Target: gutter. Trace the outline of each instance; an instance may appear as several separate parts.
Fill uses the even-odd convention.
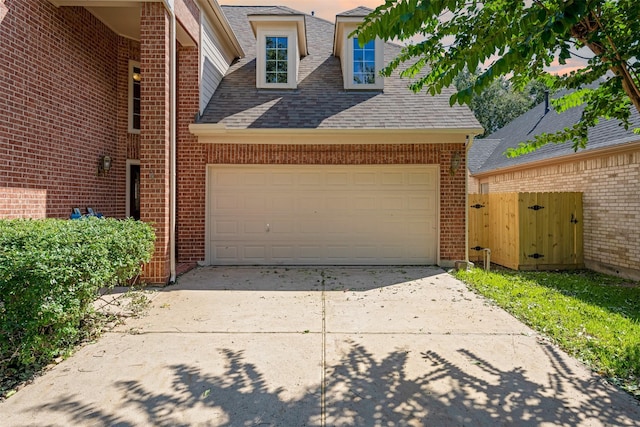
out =
[[[228,20],[224,14],[222,9],[218,3],[211,0],[201,0],[197,3],[204,3],[208,5],[210,11],[212,11],[214,16],[222,28],[230,43],[235,51],[236,58],[242,58],[246,55],[240,43],[232,29]]]
[[[175,251],[176,231],[176,157],[177,108],[176,85],[177,58],[176,35],[176,20],[175,11],[173,5],[175,0],[164,0],[164,4],[170,16],[170,76],[170,101],[169,103],[170,115],[170,208],[169,229],[170,275],[169,283],[174,283],[176,280],[176,255]]]
[[[170,283],[175,283],[176,279],[176,252],[175,248],[176,240],[176,217],[177,185],[176,181],[177,155],[176,151],[177,129],[177,99],[176,92],[177,57],[176,34],[176,19],[175,12],[171,9],[170,48],[170,158],[170,235],[169,239],[170,251]]]
[[[467,267],[469,264],[469,199],[469,178],[470,174],[468,170],[468,154],[469,150],[473,144],[474,140],[474,134],[470,134],[466,149],[464,174],[465,172],[465,260]]]
[[[483,128],[347,128],[248,128],[228,128],[224,124],[216,123],[194,123],[189,125],[189,131],[194,135],[199,137],[216,136],[255,136],[259,135],[286,136],[330,135],[361,134],[369,133],[395,135],[404,134],[415,134],[432,135],[437,134],[448,135],[463,134],[468,135],[470,134],[475,135],[483,132]]]

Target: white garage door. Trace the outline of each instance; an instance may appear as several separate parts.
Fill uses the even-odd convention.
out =
[[[208,169],[207,256],[211,265],[424,265],[435,264],[437,260],[437,207],[438,193],[437,166],[419,165],[344,166],[216,165]]]

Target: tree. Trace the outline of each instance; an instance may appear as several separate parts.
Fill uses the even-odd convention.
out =
[[[481,66],[486,67],[468,88],[461,89],[451,96],[450,103],[468,103],[497,79],[508,76],[517,88],[522,88],[534,78],[544,79],[552,90],[569,89],[569,94],[556,101],[554,106],[558,112],[584,104],[582,119],[572,127],[555,134],[541,135],[523,144],[512,154],[516,155],[531,151],[550,142],[557,143],[572,141],[575,150],[586,147],[588,128],[596,125],[601,118],[616,118],[628,129],[631,105],[640,112],[639,74],[640,70],[640,2],[635,0],[388,0],[366,18],[356,32],[361,44],[378,37],[386,40],[406,41],[418,35],[423,41],[408,44],[382,72],[387,76],[402,66],[401,76],[416,78],[410,86],[415,92],[424,89],[435,95],[453,84],[456,77],[465,69],[474,70]],[[584,46],[593,53],[584,68],[563,76],[552,76],[544,70],[556,60],[561,64],[578,55],[576,51]]]
[[[483,137],[492,133],[501,128],[534,106],[543,101],[545,90],[549,89],[539,80],[532,80],[522,91],[516,90],[506,77],[501,76],[495,80],[479,94],[473,93],[469,106],[478,120],[485,130]],[[454,78],[454,84],[457,90],[464,90],[472,85],[481,72],[471,73],[465,70]]]

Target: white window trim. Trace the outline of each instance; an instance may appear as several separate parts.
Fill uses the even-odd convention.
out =
[[[134,67],[140,68],[140,63],[136,61],[131,60],[129,61],[128,84],[128,132],[132,134],[140,134],[140,129],[134,129],[133,126],[133,73]]]
[[[297,89],[297,73],[299,58],[299,53],[297,35],[297,30],[294,28],[290,30],[286,29],[265,29],[259,28],[257,32],[257,56],[256,65],[257,69],[256,78],[256,85],[258,88],[277,89]],[[288,38],[288,45],[287,60],[288,64],[287,71],[287,83],[267,83],[266,78],[266,37],[284,37]]]
[[[344,64],[346,69],[346,72],[344,77],[345,89],[350,90],[384,90],[384,78],[380,75],[380,71],[384,68],[384,42],[378,38],[375,41],[375,83],[371,84],[357,84],[353,82],[354,70],[354,53],[353,38],[347,38],[344,41],[346,45],[343,51],[347,53]]]

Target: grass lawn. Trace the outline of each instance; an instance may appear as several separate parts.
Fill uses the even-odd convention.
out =
[[[458,271],[455,276],[467,283],[472,289],[490,299],[526,324],[552,340],[567,352],[634,396],[640,400],[640,284],[588,271],[566,272],[531,272],[493,271],[489,273],[477,268],[470,271]]]

